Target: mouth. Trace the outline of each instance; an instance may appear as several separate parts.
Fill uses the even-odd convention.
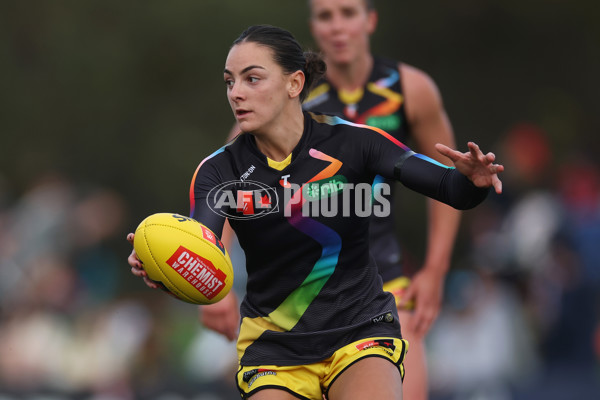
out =
[[[337,50],[341,50],[348,46],[347,45],[346,41],[337,40],[332,42],[332,47]]]
[[[235,111],[235,115],[237,119],[242,118],[250,114],[251,112],[251,111],[243,109],[238,109],[236,110]]]

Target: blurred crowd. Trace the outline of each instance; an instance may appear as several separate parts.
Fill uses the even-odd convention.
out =
[[[466,213],[463,224],[468,248],[448,276],[444,309],[429,338],[432,390],[442,399],[600,399],[600,260],[593,250],[600,244],[600,172],[598,160],[589,158],[585,153],[553,154],[549,137],[538,126],[528,123],[514,125],[501,139],[496,150],[497,156],[507,168],[503,177],[503,195],[493,195],[479,207]]]
[[[66,398],[97,399],[237,399],[233,378],[236,363],[234,345],[203,328],[198,321],[196,307],[151,290],[129,274],[126,258],[130,250],[124,236],[136,226],[128,217],[131,207],[120,194],[111,188],[75,183],[61,173],[47,173],[31,184],[26,192],[13,196],[8,182],[0,180],[0,399]],[[536,124],[517,124],[500,137],[495,153],[506,168],[503,195],[492,194],[484,204],[464,214],[461,236],[467,245],[448,275],[443,310],[427,339],[432,400],[600,399],[600,259],[594,252],[600,244],[600,168],[598,160],[577,153],[556,155],[547,135]]]
[[[126,226],[128,206],[120,194],[108,188],[76,184],[60,173],[47,173],[34,182],[26,192],[12,201],[8,183],[2,184],[0,218],[0,398],[17,399],[53,396],[57,398],[116,399],[157,398],[169,393],[187,394],[209,399],[203,392],[219,397],[220,392],[232,393],[231,384],[220,384],[222,377],[231,375],[235,356],[232,345],[218,337],[209,336],[211,344],[207,346],[206,334],[198,324],[196,306],[178,302],[165,294],[151,291],[130,274],[126,259],[130,249],[124,238],[127,232],[136,227]]]

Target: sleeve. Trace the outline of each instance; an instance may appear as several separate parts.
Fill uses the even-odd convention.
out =
[[[216,152],[201,162],[195,172],[190,187],[190,216],[209,228],[219,237],[221,236],[226,217],[210,208],[207,201],[212,190],[219,187],[223,180],[215,161],[210,159],[216,155]]]
[[[481,203],[487,196],[490,189],[477,187],[466,177],[453,167],[446,166],[424,155],[415,152],[383,130],[368,127],[370,131],[369,142],[365,147],[367,151],[366,159],[372,171],[385,177],[399,181],[408,188],[429,197],[461,210],[471,209]]]
[[[445,166],[421,154],[414,153],[399,160],[398,160],[394,168],[394,177],[405,186],[431,198],[445,203],[459,210],[465,210],[473,208],[482,202],[487,196],[489,192],[489,188],[480,188],[475,186],[469,179],[454,168]]]

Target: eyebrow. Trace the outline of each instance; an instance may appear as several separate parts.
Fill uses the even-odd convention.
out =
[[[241,71],[242,74],[248,72],[248,71],[256,68],[261,69],[265,69],[264,67],[257,65],[251,65],[245,68]],[[232,72],[225,68],[224,71],[224,73],[230,74],[231,76]]]

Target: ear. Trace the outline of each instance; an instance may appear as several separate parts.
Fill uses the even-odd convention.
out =
[[[298,70],[288,76],[288,84],[287,86],[289,97],[292,98],[298,97],[302,91],[304,87],[305,79],[305,74],[300,70]]]
[[[367,31],[369,35],[372,35],[375,31],[377,26],[378,20],[378,16],[377,11],[373,10],[369,10],[371,11],[368,11],[367,22]]]

